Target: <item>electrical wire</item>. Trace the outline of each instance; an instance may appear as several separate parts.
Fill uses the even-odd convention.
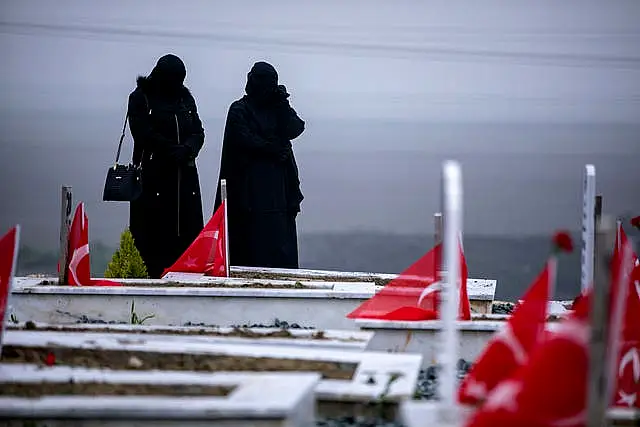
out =
[[[448,47],[426,47],[415,44],[389,44],[358,42],[339,42],[317,39],[304,39],[288,37],[262,37],[239,34],[230,34],[206,32],[190,32],[170,30],[131,28],[111,26],[99,26],[0,21],[0,33],[10,34],[33,35],[42,34],[85,39],[87,35],[96,38],[105,37],[109,40],[140,40],[153,41],[166,40],[186,42],[211,43],[241,48],[264,48],[269,46],[281,49],[316,53],[346,54],[372,57],[398,57],[415,60],[450,62],[489,62],[506,64],[590,68],[627,69],[640,70],[640,57],[619,55],[557,53],[509,51],[503,51],[487,49],[464,49]]]

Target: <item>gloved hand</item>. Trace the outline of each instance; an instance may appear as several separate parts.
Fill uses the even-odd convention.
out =
[[[277,93],[280,98],[282,99],[286,99],[290,97],[290,95],[287,91],[286,87],[283,85],[278,85],[277,89]]]
[[[278,108],[290,105],[288,99],[290,95],[288,94],[285,85],[278,85],[272,94],[272,104]]]
[[[193,157],[193,153],[190,147],[183,145],[176,145],[170,148],[170,154],[172,159],[178,164],[185,164],[189,162]]]

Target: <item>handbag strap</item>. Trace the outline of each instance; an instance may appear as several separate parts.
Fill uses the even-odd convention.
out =
[[[127,110],[127,114],[125,116],[124,124],[122,130],[119,142],[115,161],[115,165],[119,164],[118,163],[125,134],[128,121],[128,117],[129,115]]]
[[[127,109],[127,111],[122,129],[121,135],[119,141],[118,147],[115,160],[115,164],[114,168],[117,166],[121,152],[121,150],[126,131],[127,124],[128,122],[129,112]],[[145,100],[148,112],[150,112],[149,106],[149,102],[147,96],[143,93]]]

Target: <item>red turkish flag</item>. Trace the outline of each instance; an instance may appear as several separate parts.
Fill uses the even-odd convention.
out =
[[[632,256],[635,267],[634,272],[629,281],[620,341],[620,353],[614,374],[617,378],[617,388],[612,397],[612,406],[634,408],[640,408],[640,301],[638,275],[640,271],[637,254],[633,253]],[[614,257],[622,256],[618,253],[623,246],[630,243],[624,231],[620,225],[617,235]]]
[[[407,321],[433,320],[439,317],[438,310],[441,285],[437,277],[437,272],[441,257],[442,244],[438,244],[369,299],[347,315],[347,318],[373,319]],[[467,279],[467,268],[464,254],[460,244],[460,277],[459,294],[460,298],[459,311],[459,319],[464,320],[471,320],[471,315],[466,283]]]
[[[8,307],[11,291],[11,287],[16,267],[19,245],[20,227],[17,225],[0,239],[0,330],[0,354],[2,350],[2,343],[5,325],[7,321]]]
[[[88,217],[86,213],[84,203],[80,202],[75,211],[69,234],[68,258],[67,263],[67,284],[70,286],[121,286],[121,283],[112,280],[92,279],[90,269],[89,234],[89,226]]]
[[[212,217],[197,237],[187,249],[173,265],[164,271],[163,276],[170,272],[201,273],[205,273],[215,276],[227,276],[225,255],[226,253],[225,247],[226,243],[225,240],[226,228],[224,222],[224,201],[217,209]]]
[[[545,267],[525,294],[502,330],[496,333],[460,385],[458,397],[461,403],[476,405],[482,403],[493,389],[501,382],[510,378],[518,368],[526,364],[532,351],[542,340],[547,314],[548,299],[555,285],[557,262],[555,257],[551,257],[547,262]]]
[[[226,247],[227,243],[227,232],[226,221],[224,219],[220,222],[218,238],[215,244],[215,254],[213,258],[213,263],[208,264],[207,268],[205,271],[205,275],[209,276],[224,277],[229,277],[229,273],[227,270]],[[223,201],[219,209],[223,209],[224,213],[224,203]]]
[[[589,291],[576,305],[575,310],[560,322],[555,331],[545,334],[545,340],[534,349],[527,363],[516,371],[511,378],[500,383],[489,395],[485,403],[467,422],[468,427],[543,426],[584,427],[586,420],[587,382],[589,369],[588,356],[588,345],[590,336],[589,313],[591,295]],[[611,289],[609,305],[611,315],[607,327],[612,337],[617,337],[620,332],[619,324],[616,320],[616,313],[626,297],[632,263],[630,248],[627,244],[623,252],[626,256],[614,256],[612,261],[611,280]],[[614,340],[609,343],[608,348],[616,348]]]

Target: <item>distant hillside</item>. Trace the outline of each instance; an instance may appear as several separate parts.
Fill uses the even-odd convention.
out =
[[[431,236],[409,236],[362,233],[350,233],[348,234],[310,234],[301,237],[301,262],[305,267],[395,273],[400,272],[427,251],[434,244]],[[531,237],[513,238],[474,236],[465,235],[465,253],[471,278],[488,278],[498,280],[497,298],[512,300],[518,298],[539,272],[543,265],[550,248],[549,237]],[[555,299],[572,299],[579,290],[580,264],[580,253],[578,251],[562,258],[559,266],[558,283]],[[579,243],[579,235],[573,238]]]
[[[300,235],[300,257],[301,267],[353,271],[399,273],[428,250],[433,244],[432,237],[424,236],[389,235],[364,232],[345,233],[314,233]],[[465,249],[470,277],[498,279],[497,298],[511,300],[518,298],[539,272],[549,252],[549,237],[532,237],[514,238],[471,236],[465,235]],[[555,299],[572,299],[579,290],[580,252],[562,258],[559,268],[559,279]],[[56,273],[57,255],[52,252],[40,252],[25,246],[20,253],[18,274],[39,273]],[[91,246],[92,270],[96,276],[103,273],[114,249],[95,241]],[[579,235],[573,238],[579,243]]]

